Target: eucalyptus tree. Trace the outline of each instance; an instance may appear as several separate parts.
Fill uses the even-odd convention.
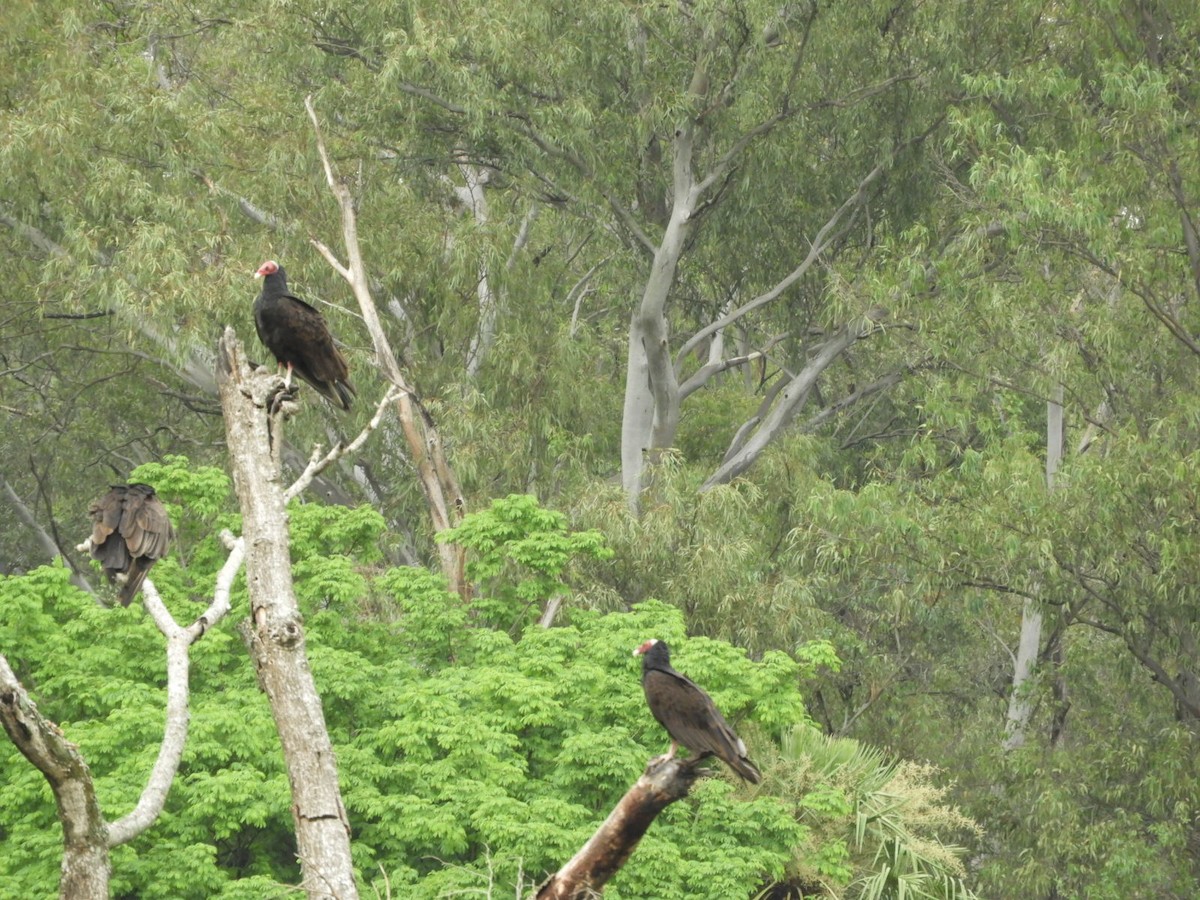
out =
[[[871,290],[890,297],[899,283],[913,286],[907,314],[922,328],[916,342],[937,366],[922,373],[910,418],[918,427],[906,446],[875,446],[872,484],[856,495],[836,490],[811,494],[793,547],[833,579],[835,593],[855,598],[845,615],[866,639],[861,662],[875,671],[848,691],[847,710],[866,709],[858,727],[901,733],[908,752],[947,747],[935,724],[969,715],[963,760],[974,759],[990,812],[995,854],[985,861],[988,884],[1036,897],[1108,891],[1187,897],[1200,874],[1196,853],[1196,582],[1190,565],[1200,533],[1194,512],[1196,341],[1188,310],[1197,300],[1195,177],[1197,95],[1185,49],[1200,24],[1191,8],[1130,2],[1100,8],[1077,3],[1012,10],[1035,24],[1034,53],[1013,67],[963,77],[967,96],[949,114],[949,138],[942,146],[943,214],[912,231],[895,267],[871,273]],[[1006,762],[978,743],[1002,739],[1020,610],[1033,604],[1044,613],[1025,749]],[[1066,438],[1053,492],[1046,491],[1044,417],[1060,386]],[[1139,821],[1115,839],[1090,818],[1098,808]],[[1109,863],[1088,862],[1089,849],[1108,843]],[[1024,863],[1011,864],[1016,846],[1036,849]],[[869,648],[888,648],[886,659],[871,662]]]
[[[579,254],[579,278],[559,301],[559,316],[574,315],[582,282],[616,298],[616,318],[629,309],[620,453],[623,486],[634,507],[643,488],[645,465],[675,443],[683,400],[724,371],[758,362],[773,369],[774,384],[757,413],[728,434],[727,460],[713,470],[711,484],[728,479],[747,467],[812,394],[816,378],[875,325],[862,325],[863,307],[830,308],[820,300],[822,278],[814,277],[789,329],[786,312],[772,323],[750,314],[773,303],[858,234],[883,174],[937,123],[942,108],[921,105],[916,80],[928,76],[933,61],[913,59],[908,43],[916,29],[915,17],[883,10],[840,12],[809,6],[717,2],[669,5],[598,3],[568,22],[550,6],[476,6],[465,21],[449,8],[440,12],[408,9],[391,31],[329,21],[322,43],[361,63],[362,73],[346,90],[347,100],[366,81],[383,104],[403,101],[419,125],[455,135],[459,149],[526,197],[550,209],[532,225],[531,247],[549,232],[559,255]],[[725,352],[722,335],[735,326],[746,336],[740,352]],[[845,53],[863,61],[850,78],[834,64]],[[581,252],[571,237],[585,232],[591,245]]]

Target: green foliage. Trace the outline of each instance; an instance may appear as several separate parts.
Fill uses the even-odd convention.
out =
[[[780,765],[775,775],[783,784],[785,793],[795,797],[802,821],[812,829],[812,842],[793,861],[800,877],[826,878],[846,887],[842,896],[875,900],[883,898],[962,898],[970,900],[976,896],[965,884],[961,849],[944,843],[941,835],[979,834],[977,824],[946,803],[947,789],[937,787],[931,767],[891,760],[885,753],[849,739],[829,739],[806,725],[792,728],[783,739]]]
[[[152,485],[160,496],[201,521],[211,521],[227,509],[231,499],[232,481],[223,470],[215,467],[192,465],[187,457],[176,455],[168,455],[160,462],[142,464],[130,472],[129,482],[144,482]],[[177,529],[180,524],[173,519],[172,523]]]
[[[384,427],[360,460],[377,509],[348,512],[300,503],[291,508],[297,581],[342,757],[392,713],[391,667],[412,683],[533,645],[532,609],[570,586],[567,624],[658,596],[673,607],[638,610],[766,741],[786,730],[797,682],[822,728],[937,764],[955,776],[956,802],[987,827],[979,890],[997,896],[1195,896],[1198,892],[1196,718],[1180,700],[1197,674],[1197,401],[1194,235],[1198,151],[1195,4],[1058,3],[594,4],[565,17],[557,4],[410,5],[232,1],[208,18],[179,2],[87,4],[43,0],[6,5],[0,19],[0,250],[5,262],[0,370],[2,502],[66,552],[86,532],[86,505],[109,481],[148,480],[165,496],[180,539],[152,577],[180,619],[210,594],[231,512],[211,380],[211,338],[227,322],[249,340],[253,269],[266,255],[286,259],[295,288],[320,305],[345,346],[362,399],[379,395],[370,346],[340,280],[307,243],[341,231],[301,108],[312,92],[336,162],[353,180],[365,256],[388,329],[444,438],[470,509],[515,491],[533,493],[616,552],[605,560],[538,509],[513,510],[518,537],[476,550],[482,597],[466,607],[424,568],[382,569],[399,558],[428,562],[436,556],[409,460]],[[0,646],[105,777],[106,810],[127,809],[152,754],[162,649],[139,607],[101,611],[75,592],[40,535],[25,525],[0,530],[0,621]],[[197,645],[192,745],[165,821],[135,846],[118,850],[115,891],[151,897],[154,874],[178,854],[205,896],[261,896],[295,874],[271,728],[228,628]],[[878,160],[890,163],[835,247],[785,293],[725,329],[726,357],[771,346],[752,372],[729,370],[684,402],[676,452],[664,450],[636,518],[615,483],[630,310],[643,289],[670,202],[671,136],[684,115],[703,116],[698,176],[765,121],[693,231],[670,293],[668,334],[682,337],[769,289],[797,264],[830,214]],[[354,846],[364,874],[385,863],[397,893],[512,886],[527,858],[511,820],[562,823],[545,841],[561,851],[584,832],[574,790],[593,812],[643,730],[612,710],[559,736],[561,796],[511,799],[523,753],[512,746],[508,712],[487,726],[485,748],[507,779],[471,789],[480,809],[457,821],[415,787],[403,810],[431,822],[419,853],[467,845],[468,872]],[[877,305],[887,314],[820,382],[786,435],[738,482],[696,494],[738,429],[838,324]],[[59,852],[45,785],[4,755],[2,894],[47,894]],[[1018,755],[999,752],[1018,621],[1027,594],[1048,616],[1028,746]],[[834,885],[866,875],[860,849],[837,828],[819,835],[811,817],[841,815],[837,796],[822,786],[804,797],[807,871]],[[309,402],[286,430],[292,459],[356,429],[371,403],[335,420]],[[1045,490],[1045,404],[1063,386],[1067,452],[1054,492]],[[498,300],[495,343],[475,378],[463,374],[478,334],[482,272]],[[463,155],[488,175],[486,221],[459,203]],[[185,787],[188,777],[254,812],[221,820]],[[684,632],[746,648],[763,665],[748,676],[734,651],[684,639]],[[843,408],[832,405],[893,371],[901,382]],[[667,873],[707,864],[647,843]],[[325,473],[338,496],[363,497],[348,468]],[[558,669],[589,664],[550,641],[542,650]],[[359,805],[370,804],[373,751],[362,750]],[[487,706],[458,675],[444,681],[470,709]],[[706,361],[703,345],[674,361],[682,381]],[[411,690],[417,706],[453,718],[455,704]],[[711,84],[703,100],[689,90],[699,62]],[[259,773],[271,796],[255,796],[242,771]],[[487,845],[476,844],[473,818],[488,818]],[[880,866],[903,872],[904,859],[885,851]],[[666,897],[651,873],[637,887]],[[215,817],[196,824],[188,803]]]
[[[472,606],[485,623],[501,627],[514,628],[536,616],[538,605],[569,590],[563,575],[576,556],[605,561],[613,556],[600,533],[595,530],[568,532],[566,518],[562,513],[542,508],[534,496],[513,494],[502,500],[494,500],[488,509],[469,513],[458,526],[439,532],[437,541],[457,543],[473,552],[467,563],[467,576],[483,585],[482,595]]]
[[[569,627],[525,629],[519,639],[466,621],[467,611],[439,578],[407,567],[369,575],[347,568],[350,557],[306,553],[326,541],[351,540],[369,548],[377,535],[355,510],[330,509],[297,541],[296,584],[306,604],[309,654],[338,754],[345,801],[355,824],[354,854],[365,881],[373,884],[380,866],[410,897],[436,897],[488,883],[517,886],[527,874],[553,869],[576,850],[667,738],[644,707],[633,648],[651,634],[672,642],[679,663],[704,682],[733,721],[740,721],[757,749],[806,715],[794,685],[800,666],[781,653],[768,654],[760,663],[718,640],[686,638],[680,611],[653,601],[621,614],[574,609]],[[189,743],[165,813],[148,833],[114,852],[114,890],[141,896],[238,897],[295,878],[287,787],[268,711],[248,661],[227,629],[217,629],[195,647],[192,670],[193,704]],[[70,585],[65,568],[49,567],[0,581],[0,637],[15,667],[89,760],[105,814],[114,817],[135,802],[155,755],[161,722],[162,648],[156,631],[139,609],[104,609]],[[730,896],[779,878],[804,830],[784,803],[732,784],[732,775],[722,772],[662,817],[610,889],[613,896]],[[39,776],[4,743],[0,760],[13,775],[0,803],[0,824],[16,851],[0,862],[0,893],[38,896],[54,890],[58,855],[52,807]],[[363,618],[356,604],[374,596],[376,614]],[[169,857],[176,867],[169,879],[160,873]]]
[[[294,878],[294,860],[280,849],[291,842],[289,796],[270,713],[254,682],[245,654],[232,649],[241,644],[220,630],[208,634],[193,653],[191,728],[180,771],[157,827],[114,853],[113,892],[162,897],[218,897],[247,895],[233,880],[252,871],[274,882]],[[161,741],[164,665],[162,638],[137,603],[127,609],[106,609],[70,585],[65,568],[45,566],[21,577],[0,578],[0,646],[39,706],[79,746],[92,771],[101,808],[111,820],[131,809],[138,799]],[[49,790],[43,778],[7,741],[0,743],[0,765],[6,773],[6,790],[0,793],[0,821],[8,851],[0,861],[0,895],[34,897],[55,895],[62,843]],[[252,862],[244,872],[235,862],[240,856]]]
[[[340,555],[354,558],[361,564],[376,564],[383,558],[378,544],[386,526],[383,517],[371,507],[365,506],[348,509],[321,504],[293,502],[289,507],[289,534],[294,559],[308,559]]]

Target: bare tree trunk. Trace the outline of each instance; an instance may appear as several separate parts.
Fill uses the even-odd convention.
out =
[[[1005,729],[1006,736],[1002,746],[1008,752],[1024,745],[1028,725],[1034,709],[1033,680],[1041,645],[1043,622],[1042,604],[1037,596],[1031,596],[1024,601],[1021,627]],[[1059,383],[1047,405],[1047,443],[1046,476],[1047,491],[1054,489],[1054,478],[1061,461],[1063,449],[1063,386]],[[1035,586],[1034,595],[1041,591]]]
[[[64,851],[59,896],[65,900],[107,900],[110,872],[107,829],[96,798],[92,776],[78,748],[64,736],[58,726],[41,715],[16,677],[4,656],[0,654],[0,720],[10,738],[24,756],[44,774],[54,794],[63,831]]]
[[[398,416],[428,507],[434,531],[441,531],[459,523],[466,510],[466,504],[446,457],[441,437],[432,418],[422,405],[404,375],[384,331],[373,299],[357,233],[357,219],[353,199],[347,186],[337,178],[326,150],[311,95],[304,103],[313,126],[328,185],[340,207],[347,264],[343,265],[324,243],[312,239],[314,246],[353,290],[372,340],[379,368],[389,383],[399,389],[397,404]],[[440,542],[437,547],[443,572],[451,590],[468,600],[471,588],[465,574],[465,554],[460,546]]]
[[[1025,733],[1034,708],[1033,681],[1035,667],[1040,647],[1043,619],[1040,600],[1036,598],[1027,598],[1024,603],[1020,633],[1005,729],[1006,736],[1002,747],[1008,751],[1021,747],[1025,741]]]
[[[349,823],[340,795],[336,765],[323,711],[307,659],[302,619],[293,591],[286,514],[279,453],[283,415],[270,413],[279,383],[277,376],[251,372],[237,337],[228,328],[220,343],[218,378],[232,471],[242,513],[251,618],[242,628],[261,685],[269,700],[284,755],[293,799],[292,806],[304,887],[309,897],[351,900],[358,897],[351,860]]]
[[[694,225],[694,213],[701,196],[694,183],[691,160],[695,128],[690,122],[677,130],[673,144],[673,189],[674,203],[662,240],[656,249],[640,303],[631,320],[628,347],[625,400],[622,424],[622,481],[630,509],[636,512],[643,485],[643,473],[649,451],[670,447],[679,417],[678,384],[670,354],[665,311],[666,303],[687,238]]]
[[[587,900],[600,896],[604,886],[626,862],[658,814],[670,804],[684,797],[697,777],[696,760],[673,759],[647,769],[622,798],[605,821],[575,856],[538,889],[532,900]]]
[[[478,271],[477,294],[479,313],[479,323],[476,334],[472,337],[466,360],[467,376],[473,380],[477,378],[480,370],[495,340],[497,312],[497,300],[491,288],[487,265],[481,262]],[[458,155],[457,165],[464,180],[464,187],[454,189],[465,210],[469,210],[476,225],[482,230],[488,225],[489,211],[485,188],[490,178],[489,170],[471,164],[467,155],[464,151]]]

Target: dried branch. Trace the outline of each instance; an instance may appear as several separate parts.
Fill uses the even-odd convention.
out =
[[[189,648],[205,634],[208,629],[219,622],[230,609],[229,597],[231,585],[244,559],[244,543],[239,539],[234,541],[226,531],[222,536],[231,552],[218,576],[213,601],[203,614],[186,628],[179,626],[163,603],[151,579],[143,580],[142,593],[144,607],[166,639],[167,669],[167,696],[164,735],[155,764],[135,809],[109,825],[107,840],[110,848],[132,840],[152,826],[162,811],[186,744],[189,720]]]
[[[315,140],[328,186],[339,206],[342,220],[343,241],[349,265],[343,265],[325,244],[314,238],[309,240],[332,267],[350,286],[358,302],[366,326],[371,336],[378,366],[389,383],[398,388],[397,405],[398,417],[426,500],[435,532],[445,530],[458,522],[466,508],[465,500],[446,459],[440,435],[432,418],[422,406],[406,379],[384,331],[373,299],[357,233],[357,217],[352,196],[346,185],[337,178],[326,147],[311,95],[305,98],[305,107],[313,126]],[[437,544],[442,568],[453,591],[467,599],[471,588],[465,574],[465,554],[461,547],[450,544]]]
[[[587,900],[598,897],[604,886],[626,862],[658,814],[670,804],[685,797],[700,772],[695,767],[698,760],[683,760],[676,758],[656,765],[652,763],[618,803],[605,821],[575,856],[537,890],[534,900]]]
[[[56,319],[83,320],[107,317],[115,314],[113,310],[104,310],[86,313],[69,314],[63,313],[42,313],[41,317],[44,319]]]
[[[380,425],[387,406],[397,399],[400,393],[400,389],[392,385],[378,404],[375,413],[356,438],[348,444],[337,444],[322,458],[319,453],[319,448],[315,449],[308,465],[292,485],[285,490],[284,495],[285,503],[289,502],[305,490],[312,482],[314,478],[343,456],[355,453],[362,447],[370,436]]]
[[[736,357],[732,357],[715,362],[707,363],[691,375],[679,388],[679,393],[681,401],[704,385],[716,374],[765,358],[772,348],[789,336],[788,332],[771,337],[761,349]]]

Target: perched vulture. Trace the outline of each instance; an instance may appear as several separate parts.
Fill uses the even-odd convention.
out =
[[[667,644],[652,638],[639,646],[633,653],[643,657],[642,683],[648,705],[654,717],[667,731],[671,739],[670,749],[662,760],[673,759],[680,744],[701,758],[714,755],[726,763],[742,778],[752,783],[760,782],[760,773],[747,756],[745,744],[733,731],[706,692],[689,679],[671,667]]]
[[[321,313],[313,307],[288,292],[285,269],[271,259],[262,264],[254,276],[264,278],[263,288],[253,307],[256,328],[259,338],[280,364],[287,367],[286,385],[290,387],[292,372],[308,383],[322,395],[344,410],[349,410],[356,392],[348,378],[348,365],[338,349]]]
[[[128,606],[138,591],[149,570],[157,560],[166,554],[172,534],[169,518],[153,487],[139,482],[128,485],[116,485],[106,494],[91,504],[89,510],[94,524],[88,545],[92,557],[101,563],[110,582],[120,584],[119,597],[124,606]]]

